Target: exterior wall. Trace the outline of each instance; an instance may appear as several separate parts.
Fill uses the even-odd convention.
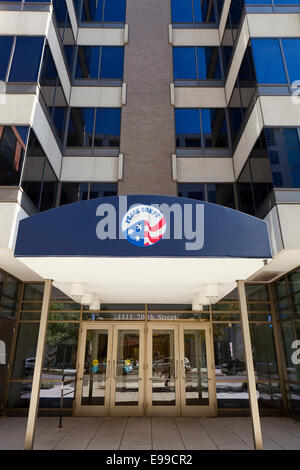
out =
[[[195,182],[199,181],[208,183],[212,181],[217,182],[229,182],[231,183],[235,181],[232,160],[231,158],[191,158],[185,157],[183,158],[177,157],[176,161],[177,163],[177,178],[178,182]]]
[[[124,178],[119,184],[119,194],[154,194],[173,195],[177,194],[176,184],[172,181],[171,156],[175,151],[175,144],[173,110],[170,104],[169,86],[172,81],[171,47],[168,43],[168,26],[170,22],[170,0],[131,0],[127,5],[127,21],[129,28],[129,43],[126,47],[124,81],[128,86],[127,105],[123,108],[121,128],[121,152],[124,156]]]
[[[283,240],[283,244],[285,249],[299,249],[300,231],[300,204],[279,204],[278,207],[278,215],[281,227],[281,231]]]
[[[118,181],[119,162],[120,158],[118,157],[64,157],[61,174],[61,181],[91,181],[89,182],[105,181],[109,182]]]

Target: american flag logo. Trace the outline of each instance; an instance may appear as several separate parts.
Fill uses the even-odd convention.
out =
[[[122,232],[124,237],[131,243],[137,246],[142,247],[152,246],[161,240],[166,231],[166,221],[164,215],[160,210],[148,205],[140,205],[132,208],[124,215],[122,222]]]

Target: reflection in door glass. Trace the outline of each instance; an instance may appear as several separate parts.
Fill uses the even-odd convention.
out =
[[[104,405],[105,401],[106,377],[107,354],[108,340],[108,330],[87,330],[84,372],[82,390],[82,398],[81,405]]]
[[[115,405],[124,406],[137,406],[139,401],[139,331],[135,330],[124,330],[118,331],[117,352],[117,364],[114,363],[116,393],[115,398]]]
[[[175,388],[175,375],[174,352],[174,330],[153,330],[153,344],[152,371],[152,405],[157,406],[174,406],[176,403]]]
[[[186,405],[191,406],[198,406],[209,405],[208,382],[207,360],[206,353],[205,330],[184,330],[184,361],[181,363],[183,376],[185,377],[185,397]]]

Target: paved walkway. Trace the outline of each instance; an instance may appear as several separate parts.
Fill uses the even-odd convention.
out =
[[[151,418],[146,417],[138,418],[82,418],[68,417],[63,419],[63,428],[58,429],[58,418],[48,417],[40,417],[38,421],[35,443],[35,449],[46,450],[144,450],[246,450],[253,448],[251,423],[250,418]],[[271,450],[300,450],[300,423],[290,418],[263,417],[262,422],[264,448]],[[12,418],[0,418],[0,450],[23,449],[26,424],[26,418]]]

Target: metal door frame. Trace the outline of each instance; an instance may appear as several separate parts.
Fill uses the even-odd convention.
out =
[[[179,335],[180,371],[179,375],[180,379],[180,406],[180,415],[186,417],[195,417],[193,416],[210,417],[217,415],[216,384],[215,377],[215,371],[213,351],[212,330],[211,326],[208,324],[195,325],[194,323],[179,324]],[[184,330],[192,330],[196,331],[203,330],[205,333],[206,355],[207,365],[208,391],[209,405],[205,406],[206,405],[185,405],[185,388],[184,349]]]
[[[212,327],[209,323],[194,324],[196,322],[146,322],[121,322],[116,323],[84,322],[81,326],[78,345],[76,391],[74,407],[74,416],[200,416],[205,417],[217,415],[216,383],[215,375]],[[185,406],[185,384],[182,363],[184,359],[184,330],[205,330],[209,402],[209,406]],[[174,330],[175,387],[176,405],[157,406],[152,405],[152,330]],[[139,330],[139,405],[128,406],[114,405],[115,399],[116,371],[118,340],[118,331],[123,330],[133,330]],[[106,375],[105,403],[103,406],[97,405],[81,405],[82,391],[82,381],[84,369],[87,330],[108,330],[107,366]]]
[[[110,416],[111,384],[111,376],[112,370],[111,366],[113,331],[114,325],[107,323],[95,323],[86,322],[81,325],[81,329],[79,337],[79,342],[77,358],[77,370],[76,389],[74,409],[73,414],[76,416]],[[87,330],[103,330],[108,331],[107,363],[106,374],[105,400],[103,405],[81,405],[85,357]]]
[[[111,386],[110,409],[110,416],[144,416],[144,398],[145,374],[144,335],[145,323],[121,322],[114,324],[113,339],[112,361],[111,372],[112,370],[111,379]],[[118,332],[122,330],[135,330],[139,331],[139,373],[138,382],[139,386],[138,395],[138,405],[127,406],[115,405],[116,385],[116,372],[117,362],[118,340]]]

